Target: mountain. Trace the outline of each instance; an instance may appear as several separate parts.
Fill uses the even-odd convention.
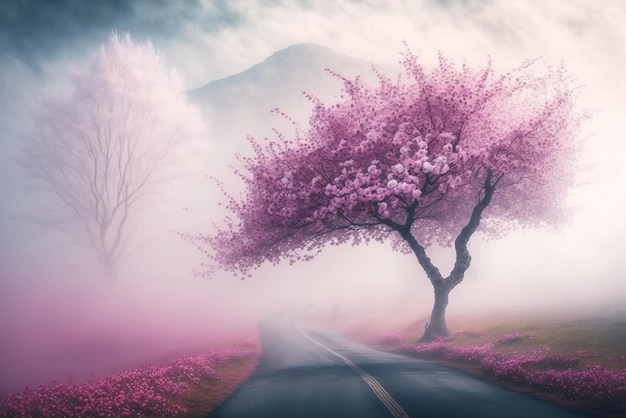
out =
[[[270,113],[271,109],[279,108],[297,122],[301,128],[305,128],[312,106],[311,102],[304,96],[303,91],[310,93],[324,100],[328,100],[340,95],[342,83],[340,79],[328,73],[326,67],[351,79],[360,74],[364,80],[373,82],[377,79],[372,69],[372,63],[343,55],[329,48],[311,43],[293,45],[274,53],[265,60],[238,74],[211,82],[204,86],[190,92],[190,97],[200,105],[206,113],[213,137],[212,142],[217,145],[218,151],[225,151],[224,157],[246,149],[247,143],[245,139],[247,135],[261,138],[272,135],[272,127],[288,135],[294,131],[290,124],[278,115]],[[381,71],[390,72],[390,67],[375,66]]]
[[[340,93],[341,81],[324,70],[328,68],[347,77],[353,77],[359,74],[366,76],[372,75],[371,63],[340,54],[329,48],[314,44],[307,43],[293,45],[276,52],[262,62],[238,74],[212,82],[191,92],[191,97],[202,105],[214,107],[228,111],[233,107],[259,106],[268,110],[277,107],[286,110],[284,102],[292,102],[294,98],[303,98],[302,90],[324,98],[330,98],[329,93]]]

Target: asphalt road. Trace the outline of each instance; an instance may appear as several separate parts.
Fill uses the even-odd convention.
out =
[[[443,366],[398,355],[378,351],[331,332],[307,328],[291,318],[283,317],[267,321],[260,327],[264,353],[257,370],[222,406],[207,416],[211,418],[310,418],[355,417],[364,418],[377,417],[404,418],[469,418],[512,417],[578,418],[587,416],[511,391]]]

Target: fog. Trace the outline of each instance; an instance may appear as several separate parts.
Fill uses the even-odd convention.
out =
[[[392,71],[405,42],[429,64],[436,62],[437,50],[479,66],[490,56],[497,70],[504,71],[539,55],[551,64],[562,62],[581,84],[580,105],[594,110],[594,118],[582,127],[590,145],[581,152],[589,168],[581,173],[580,186],[569,196],[575,212],[569,224],[558,231],[519,230],[500,240],[485,240],[478,233],[471,241],[472,264],[463,283],[452,292],[448,314],[458,316],[495,310],[604,309],[621,305],[626,296],[624,247],[626,187],[621,121],[626,104],[626,27],[626,5],[618,0],[604,2],[600,9],[595,2],[450,0],[410,2],[373,0],[331,2],[239,0],[154,3],[147,1],[66,2],[7,1],[0,5],[0,133],[0,199],[0,394],[54,378],[83,380],[175,355],[195,353],[255,336],[256,321],[272,313],[303,306],[356,318],[423,318],[431,309],[432,289],[413,256],[395,253],[386,245],[330,247],[312,262],[261,268],[246,282],[220,271],[210,281],[195,276],[204,256],[175,232],[208,232],[223,219],[221,191],[208,177],[219,177],[235,195],[241,187],[229,166],[238,164],[233,154],[250,152],[246,135],[264,138],[276,126],[289,135],[290,125],[268,110],[279,106],[305,127],[310,106],[300,93],[303,87],[328,98],[339,92],[339,82],[321,71],[290,74],[285,56],[269,56],[293,44],[312,43],[333,51],[310,50],[313,57],[346,73],[367,72],[370,64]],[[21,219],[35,204],[54,205],[27,188],[24,177],[12,159],[19,152],[22,134],[31,128],[30,112],[45,92],[66,86],[65,67],[82,64],[113,30],[128,31],[136,42],[150,38],[183,77],[193,99],[202,107],[208,128],[204,139],[194,148],[174,179],[162,187],[138,214],[132,250],[122,265],[119,279],[112,283],[104,278],[94,255],[85,248],[64,245],[60,234],[41,235]],[[259,74],[250,68],[265,61],[271,75],[284,70],[277,86],[261,77],[257,87],[250,83],[235,94],[234,85]],[[429,254],[444,272],[452,265],[450,250],[431,248]],[[203,98],[203,87],[213,94]]]

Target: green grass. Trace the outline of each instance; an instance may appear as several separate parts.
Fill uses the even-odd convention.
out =
[[[587,351],[598,356],[585,359],[583,364],[597,364],[612,368],[624,369],[626,362],[610,360],[626,354],[626,314],[619,312],[596,313],[527,314],[497,313],[490,315],[470,317],[453,317],[448,319],[448,325],[452,336],[447,340],[451,345],[460,346],[478,345],[493,343],[505,334],[518,333],[526,337],[518,341],[497,346],[502,351],[527,350],[549,346],[551,351],[573,356],[578,351]],[[414,343],[420,338],[424,330],[423,325],[427,319],[422,317],[416,321],[405,322],[382,328],[373,329],[365,325],[355,324],[341,331],[366,343],[385,349],[394,349],[406,343]],[[385,333],[392,334],[398,337],[397,341],[385,344],[380,342],[380,336]],[[477,331],[479,335],[465,335],[457,333],[470,330]]]
[[[581,350],[596,354],[598,356],[584,359],[582,363],[590,365],[597,364],[612,368],[624,368],[626,362],[613,360],[626,353],[626,318],[621,315],[592,315],[576,316],[560,314],[561,315],[542,316],[526,315],[486,317],[470,320],[458,319],[450,321],[451,332],[466,330],[477,330],[481,334],[476,336],[455,335],[449,342],[453,345],[475,345],[493,342],[505,334],[517,332],[527,338],[497,347],[502,351],[527,350],[549,346],[552,351],[567,355],[574,355]]]

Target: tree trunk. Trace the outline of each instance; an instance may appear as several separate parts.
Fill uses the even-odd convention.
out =
[[[482,214],[489,204],[492,198],[497,184],[502,178],[502,173],[493,181],[493,173],[489,168],[484,181],[483,194],[474,208],[468,222],[461,230],[454,242],[456,260],[453,268],[448,277],[444,278],[440,272],[427,255],[425,249],[411,232],[413,226],[416,203],[407,209],[407,222],[403,225],[385,219],[381,221],[393,230],[397,231],[413,251],[419,263],[434,287],[435,299],[430,321],[426,324],[425,331],[419,341],[431,341],[437,338],[448,336],[449,332],[446,324],[445,313],[448,302],[448,297],[451,290],[463,281],[464,275],[471,263],[471,258],[468,248],[468,243],[470,238],[479,226]]]
[[[449,331],[446,324],[445,314],[448,303],[448,297],[452,288],[446,286],[435,290],[435,296],[434,305],[431,314],[430,322],[426,325],[424,334],[420,339],[420,341],[432,341],[437,338],[449,335]]]
[[[118,269],[117,264],[115,260],[112,256],[105,255],[100,257],[100,260],[102,264],[105,275],[107,279],[112,281],[116,281],[118,276]]]

